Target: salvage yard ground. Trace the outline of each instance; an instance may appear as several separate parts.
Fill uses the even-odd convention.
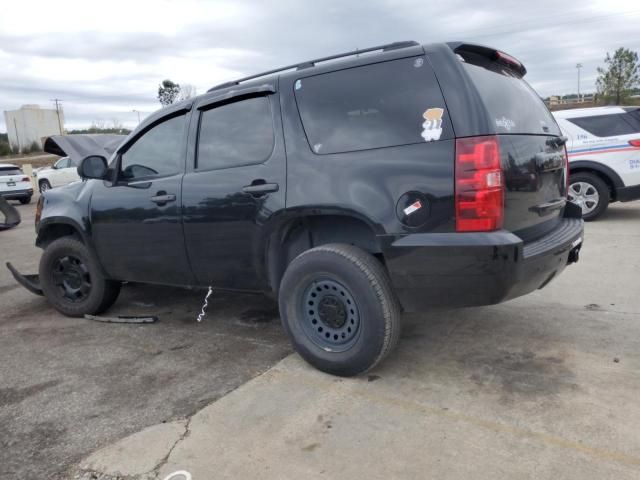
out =
[[[188,470],[195,480],[227,478],[362,478],[513,479],[524,478],[601,479],[636,479],[640,477],[640,226],[640,204],[613,204],[601,220],[587,225],[582,260],[543,290],[504,304],[485,308],[439,311],[405,316],[404,333],[398,349],[380,368],[358,379],[338,379],[313,370],[290,352],[273,302],[257,296],[214,294],[206,321],[195,323],[204,292],[128,284],[112,313],[158,314],[162,321],[148,326],[114,325],[61,317],[43,301],[15,285],[7,271],[0,270],[0,478],[162,478],[175,470]],[[24,222],[16,229],[0,233],[1,261],[11,260],[23,271],[36,271],[40,251],[33,247],[33,205],[19,207]]]

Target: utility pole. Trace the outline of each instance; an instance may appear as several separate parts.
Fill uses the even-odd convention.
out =
[[[62,124],[60,117],[60,111],[61,99],[53,98],[55,99],[51,99],[55,104],[59,129],[60,135],[64,135]]]
[[[584,66],[580,63],[578,63],[576,64],[577,74],[577,88],[578,98],[578,102],[580,102],[580,69]]]
[[[138,123],[139,125],[141,121],[140,116],[140,111],[139,111],[135,109],[134,109],[131,111],[137,113]]]

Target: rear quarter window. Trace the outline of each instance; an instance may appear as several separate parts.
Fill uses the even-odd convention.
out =
[[[624,113],[572,118],[566,119],[570,122],[585,130],[595,136],[600,137],[608,137],[624,135],[628,135],[640,132],[640,120],[633,117],[633,112]]]
[[[446,111],[442,94],[431,67],[423,57],[412,57],[337,71],[299,79],[294,86],[295,98],[310,147],[315,154],[328,154],[380,148],[453,138],[453,131]]]
[[[508,134],[542,134],[561,135],[559,128],[553,117],[542,100],[523,78],[502,65],[479,56],[470,55],[465,59],[464,68],[470,77],[480,96],[488,113],[489,119],[497,133]]]

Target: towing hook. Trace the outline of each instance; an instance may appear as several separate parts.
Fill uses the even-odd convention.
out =
[[[573,248],[569,253],[567,264],[569,265],[578,262],[579,258],[579,256],[580,246]]]

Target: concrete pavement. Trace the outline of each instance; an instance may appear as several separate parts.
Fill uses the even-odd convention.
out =
[[[64,317],[52,309],[42,297],[35,296],[19,286],[3,264],[10,260],[24,273],[36,273],[41,251],[34,246],[35,197],[31,205],[16,205],[22,216],[22,223],[14,229],[0,232],[0,480],[11,480],[68,478],[68,468],[96,449],[148,426],[188,416],[269,368],[290,352],[289,344],[282,332],[275,303],[260,296],[215,293],[210,299],[207,318],[201,323],[195,322],[206,291],[131,284],[124,286],[119,299],[108,313],[158,315],[159,323],[145,325],[108,324]]]
[[[478,479],[560,478],[565,479],[636,479],[640,477],[640,288],[640,204],[614,204],[600,221],[588,224],[582,259],[542,291],[498,306],[407,315],[399,348],[380,368],[361,378],[340,379],[317,372],[294,355],[193,415],[178,419],[170,425],[151,427],[95,452],[77,467],[75,478],[163,478],[179,469],[191,472],[193,480],[237,478],[286,479],[290,478],[373,479],[405,478]]]

